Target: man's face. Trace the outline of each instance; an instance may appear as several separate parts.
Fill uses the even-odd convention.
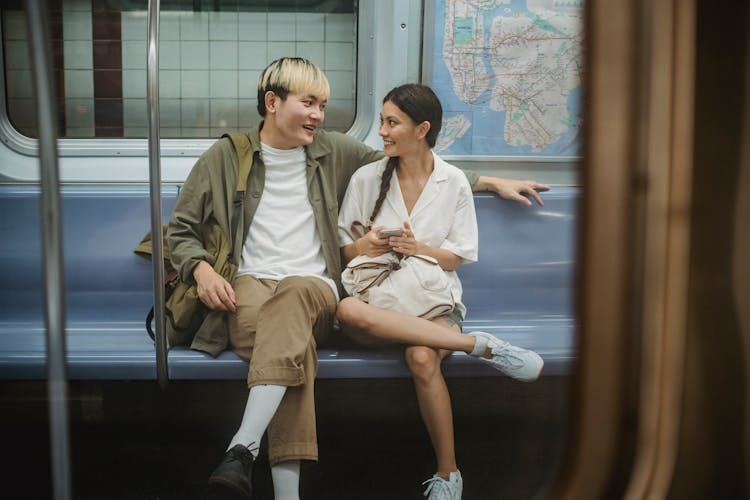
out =
[[[267,95],[267,111],[265,123],[261,132],[263,142],[278,149],[291,149],[312,143],[315,130],[321,125],[324,118],[327,99],[309,94],[288,94],[285,101],[271,91]]]

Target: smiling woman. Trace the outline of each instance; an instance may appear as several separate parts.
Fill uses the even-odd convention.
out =
[[[517,380],[532,382],[540,377],[545,361],[535,352],[516,346],[487,332],[477,330],[463,336],[462,325],[468,309],[462,302],[463,287],[457,271],[462,264],[476,262],[478,255],[478,232],[477,219],[470,186],[459,169],[447,163],[432,151],[441,127],[442,107],[431,87],[419,84],[405,84],[390,90],[383,100],[379,133],[383,140],[386,157],[363,167],[354,173],[341,206],[339,218],[339,235],[342,257],[347,266],[342,278],[350,296],[341,300],[336,312],[343,331],[354,340],[366,346],[394,345],[401,348],[414,381],[419,408],[433,447],[436,460],[435,474],[425,482],[427,500],[462,500],[463,481],[456,459],[451,399],[442,371],[443,362],[454,350],[470,355],[477,363],[482,362]],[[356,269],[367,270],[368,266],[381,276],[358,282]],[[403,226],[403,234],[384,239],[379,234],[383,228]],[[425,300],[416,307],[401,307],[415,294]],[[387,263],[387,258],[395,261],[395,271],[389,273],[377,264]],[[367,232],[356,234],[351,228],[362,225]],[[434,293],[435,289],[448,291],[448,297]],[[484,489],[481,497],[491,496],[491,490]]]

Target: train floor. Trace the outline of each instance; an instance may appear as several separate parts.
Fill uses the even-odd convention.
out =
[[[73,383],[70,387],[70,464],[73,499],[170,500],[213,499],[205,483],[241,419],[247,391],[241,382],[183,382],[173,382],[163,392],[153,382]],[[402,500],[423,498],[421,482],[432,475],[435,465],[429,439],[421,421],[410,380],[319,380],[316,385],[320,462],[302,465],[301,500]],[[523,384],[500,377],[481,379],[456,379],[448,381],[453,401],[457,454],[464,481],[464,500],[547,499],[564,459],[569,417],[569,380],[565,377],[546,377],[533,384]],[[52,498],[45,384],[38,382],[4,382],[0,382],[0,422],[4,431],[4,463],[1,475],[9,499]],[[262,454],[255,467],[253,500],[273,500],[268,460]]]

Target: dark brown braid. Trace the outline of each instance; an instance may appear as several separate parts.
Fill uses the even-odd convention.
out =
[[[375,219],[379,213],[390,186],[392,175],[399,163],[399,157],[390,157],[382,174],[379,194],[374,206],[373,211],[366,225],[366,229],[369,231],[371,229]]]

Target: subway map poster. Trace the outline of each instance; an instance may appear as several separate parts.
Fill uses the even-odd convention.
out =
[[[579,0],[436,0],[432,75],[427,76],[443,105],[444,114],[443,127],[435,151],[445,155],[529,156],[569,157],[578,156],[580,151],[582,50],[583,42],[583,3]]]

